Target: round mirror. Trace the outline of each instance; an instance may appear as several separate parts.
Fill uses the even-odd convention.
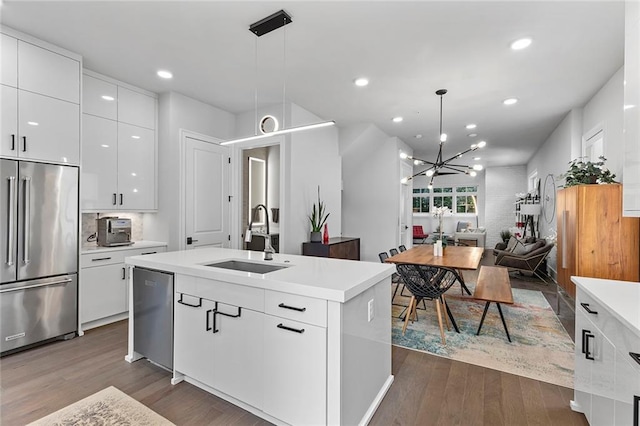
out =
[[[279,129],[279,125],[277,119],[274,117],[270,115],[265,115],[260,121],[260,131],[264,134],[271,133],[276,131]]]

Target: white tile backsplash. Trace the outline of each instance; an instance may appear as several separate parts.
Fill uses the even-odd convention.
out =
[[[131,219],[132,227],[132,240],[135,241],[143,240],[143,213],[110,212],[112,213],[82,213],[82,240],[83,244],[87,244],[87,239],[93,234],[97,232],[97,219],[103,217],[114,217],[127,218]]]

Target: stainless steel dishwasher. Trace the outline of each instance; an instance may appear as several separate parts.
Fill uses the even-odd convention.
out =
[[[133,269],[134,327],[134,351],[152,361],[168,369],[173,369],[173,314],[174,274],[136,267]]]

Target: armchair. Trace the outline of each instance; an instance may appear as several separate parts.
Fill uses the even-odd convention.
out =
[[[413,240],[421,240],[419,244],[424,244],[424,243],[426,239],[429,235],[424,233],[423,228],[421,225],[413,225]]]
[[[546,242],[543,238],[536,241],[536,245],[532,246],[531,250],[518,254],[505,250],[493,250],[496,256],[495,265],[506,267],[511,270],[515,270],[523,272],[531,272],[546,284],[548,284],[547,280],[540,274],[544,272],[541,267],[546,258],[549,254],[554,245]]]

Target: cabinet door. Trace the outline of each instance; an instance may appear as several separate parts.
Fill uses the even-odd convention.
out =
[[[118,88],[118,121],[150,129],[155,129],[156,103],[156,99],[150,96],[139,93],[120,86]]]
[[[80,104],[80,63],[75,60],[23,41],[18,41],[18,74],[19,88],[77,104]]]
[[[151,130],[118,122],[118,208],[130,210],[148,210],[155,209],[155,133]]]
[[[13,37],[3,34],[1,34],[0,45],[1,62],[0,67],[0,84],[7,85],[13,87],[17,87],[17,39]]]
[[[614,416],[615,380],[615,348],[611,342],[603,335],[599,329],[594,328],[592,333],[593,337],[588,338],[588,348],[591,355],[594,359],[590,360],[591,364],[591,387],[592,391],[591,402],[591,416],[589,417],[591,425],[610,425]]]
[[[210,336],[213,344],[212,357],[212,365],[214,377],[213,387],[258,409],[262,409],[263,381],[263,370],[261,362],[263,355],[262,323],[264,314],[230,305],[218,303],[215,317],[214,328]]]
[[[108,265],[82,269],[82,277],[80,283],[80,317],[82,324],[125,312],[128,310],[127,299],[127,293],[126,270],[123,263]]]
[[[557,196],[557,226],[558,232],[557,255],[557,269],[558,281],[560,285],[571,297],[575,299],[575,285],[571,282],[570,277],[575,274],[576,260],[576,244],[578,243],[577,226],[577,187],[573,187],[558,191]]]
[[[638,425],[638,423],[633,423],[634,418],[636,419],[640,418],[640,365],[627,353],[616,351],[616,372],[615,423],[621,425]]]
[[[0,155],[7,156],[16,157],[18,152],[18,132],[17,125],[18,121],[17,106],[17,89],[2,85],[0,88],[1,106],[0,121]]]
[[[263,411],[276,418],[290,424],[326,424],[326,329],[265,314],[264,327],[264,402]]]
[[[114,120],[117,120],[118,100],[117,87],[116,85],[88,75],[83,75],[83,113],[85,113]]]
[[[591,406],[591,361],[586,358],[585,353],[587,336],[586,335],[594,330],[594,326],[588,319],[585,313],[580,309],[576,309],[575,314],[575,354],[574,377],[574,400],[580,407],[587,418],[590,418]]]
[[[79,164],[79,149],[80,145],[79,130],[79,105],[54,99],[53,98],[19,90],[18,95],[18,115],[19,119],[18,126],[20,138],[18,145],[20,158],[43,160],[61,163]]]
[[[118,147],[117,132],[117,122],[83,113],[83,126],[82,191],[81,202],[83,210],[115,210],[117,199],[117,151]]]
[[[214,306],[213,302],[187,294],[176,293],[174,308],[174,369],[178,372],[193,378],[203,383],[213,387],[213,369],[212,348],[213,312]]]

